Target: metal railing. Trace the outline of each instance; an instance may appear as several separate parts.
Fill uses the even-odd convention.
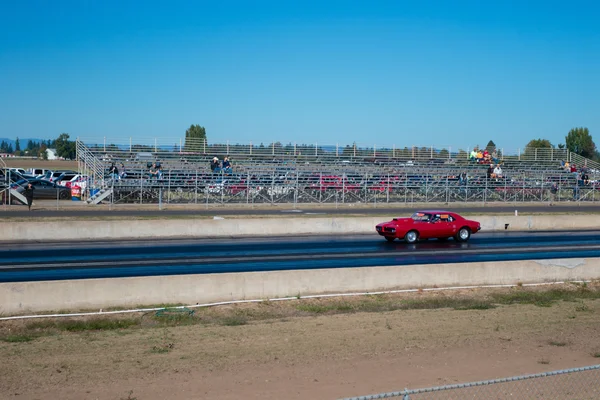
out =
[[[432,203],[485,202],[559,202],[564,201],[595,202],[600,200],[600,182],[595,181],[585,184],[576,180],[574,174],[558,171],[507,171],[503,178],[487,178],[485,171],[472,170],[464,180],[458,176],[459,170],[442,169],[423,171],[406,170],[385,173],[372,171],[350,173],[322,170],[273,169],[267,170],[255,168],[241,172],[223,173],[212,173],[206,170],[165,170],[159,179],[150,176],[145,168],[127,169],[127,179],[107,180],[107,184],[113,189],[113,203],[162,204],[245,204],[266,203],[297,204],[302,203],[327,204]]]
[[[320,143],[308,144],[277,142],[263,143],[253,142],[243,143],[226,141],[211,143],[203,139],[187,138],[155,138],[143,143],[137,143],[131,138],[104,138],[99,142],[95,139],[77,139],[85,143],[94,154],[117,154],[127,158],[134,157],[139,153],[149,152],[155,156],[160,155],[175,154],[191,157],[204,155],[219,156],[229,155],[237,158],[258,157],[297,158],[305,159],[324,158],[353,159],[384,159],[429,160],[433,159],[467,161],[474,146],[457,147],[449,146],[422,146],[418,145],[404,146],[391,145],[341,144]],[[567,162],[576,162],[582,165],[587,163],[590,168],[599,168],[600,164],[590,160],[584,161],[577,155],[565,149],[553,148],[526,148],[508,149],[496,147],[498,160],[531,161],[557,163],[563,160]]]
[[[78,169],[79,173],[87,177],[86,188],[85,192],[89,194],[90,190],[95,190],[103,188],[107,185],[105,179],[106,167],[105,162],[98,158],[96,154],[88,149],[86,145],[78,139],[76,142],[76,157],[78,164]],[[81,196],[86,197],[85,193]]]
[[[406,389],[399,391],[347,398],[343,400],[370,400],[399,397],[403,400],[447,399],[565,399],[592,400],[600,398],[600,364],[585,367],[559,370],[529,375],[523,375],[506,378],[418,389]]]
[[[0,169],[3,173],[0,182],[0,202],[5,205],[10,202],[10,196],[6,195],[9,193],[10,187],[9,174],[6,173],[7,169],[7,166],[3,159],[0,156]]]
[[[204,154],[189,152],[178,152],[178,145],[169,151],[131,153],[114,146],[88,148],[81,140],[77,140],[77,158],[80,163],[80,171],[91,176],[88,189],[115,188],[112,200],[117,203],[199,203],[214,204],[237,203],[371,203],[454,202],[597,201],[600,183],[595,179],[599,174],[593,161],[575,157],[565,149],[529,149],[516,155],[502,155],[503,179],[488,179],[486,175],[487,165],[481,165],[472,160],[410,159],[349,159],[329,154],[306,159],[302,157],[275,159],[269,156],[244,158],[242,152],[234,157],[234,167],[231,173],[212,173],[208,164],[214,153]],[[586,165],[593,179],[585,185],[576,180],[574,175],[560,169],[561,161],[575,160],[580,165]],[[108,176],[108,167],[112,162],[126,164],[127,178],[115,180]],[[149,175],[149,166],[156,162],[162,166],[162,179],[158,180]],[[458,177],[463,172],[470,176],[465,182]],[[431,147],[427,155],[441,155]],[[193,146],[189,142],[180,148],[190,150]],[[228,145],[228,153],[236,149]],[[559,188],[552,188],[554,182]],[[422,154],[414,152],[411,156]]]

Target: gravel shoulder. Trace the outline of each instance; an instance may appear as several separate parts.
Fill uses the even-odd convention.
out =
[[[341,299],[298,300],[196,309],[193,316],[148,314],[113,317],[113,321],[138,320],[133,328],[55,331],[38,322],[38,330],[22,321],[0,321],[0,399],[135,399],[139,400],[207,398],[216,399],[332,399],[391,391],[489,379],[600,364],[600,300],[597,295],[551,301],[511,302],[497,303],[493,299],[507,298],[519,291],[530,293],[543,289],[516,288],[512,289],[477,289],[448,292],[423,292]],[[600,375],[596,374],[590,384],[599,390]],[[161,323],[162,317],[171,318],[169,323]],[[392,304],[408,305],[394,308]],[[33,335],[24,341],[18,339]]]

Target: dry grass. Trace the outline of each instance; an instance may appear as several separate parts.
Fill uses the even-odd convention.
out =
[[[545,287],[529,288],[518,287],[510,289],[469,290],[452,293],[448,292],[427,292],[369,295],[337,298],[301,299],[282,302],[265,301],[258,303],[254,303],[197,309],[177,308],[173,305],[163,305],[164,309],[157,311],[141,313],[136,317],[129,314],[118,314],[110,316],[100,316],[53,318],[13,322],[0,325],[0,341],[15,343],[31,341],[41,337],[63,333],[80,333],[94,331],[117,331],[161,327],[173,327],[193,325],[216,326],[238,326],[265,321],[287,320],[312,316],[366,313],[384,313],[396,311],[421,310],[439,310],[444,309],[457,311],[478,310],[489,310],[502,306],[520,304],[541,307],[551,307],[559,302],[576,303],[572,310],[592,312],[586,301],[600,299],[600,285],[596,282],[590,285],[568,284],[550,288]],[[562,346],[560,341],[550,341],[552,346]],[[575,319],[572,313],[568,318]]]
[[[0,390],[14,398],[109,399],[127,398],[127,393],[140,399],[237,398],[243,392],[245,398],[340,398],[345,395],[378,392],[384,387],[392,389],[405,384],[414,387],[425,387],[443,383],[455,383],[541,371],[545,365],[554,369],[597,363],[599,335],[597,325],[600,308],[597,285],[563,285],[552,289],[532,288],[463,290],[456,292],[430,292],[323,299],[302,299],[283,302],[266,301],[258,303],[183,310],[166,309],[162,312],[106,317],[67,318],[0,322],[0,357],[9,368],[1,369]],[[587,312],[576,312],[575,308],[583,303],[587,306]]]

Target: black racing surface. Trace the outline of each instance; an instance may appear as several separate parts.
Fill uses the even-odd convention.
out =
[[[418,209],[441,208],[432,206],[409,206],[391,207],[384,204],[371,207],[357,207],[347,204],[342,204],[338,207],[332,206],[324,206],[301,208],[294,209],[292,205],[284,209],[282,205],[268,209],[262,207],[254,209],[248,208],[240,209],[224,207],[217,209],[213,208],[207,209],[163,209],[149,210],[129,209],[125,207],[111,210],[104,208],[94,208],[90,205],[84,209],[75,209],[53,210],[51,206],[46,209],[39,209],[33,208],[31,212],[25,209],[16,211],[12,208],[8,211],[4,211],[0,206],[0,219],[30,217],[98,217],[117,216],[121,215],[135,217],[180,216],[232,216],[255,215],[285,216],[291,214],[353,214],[376,215],[388,214],[396,216],[410,214]],[[516,203],[511,205],[491,206],[449,206],[441,207],[445,210],[460,213],[480,213],[484,214],[497,213],[513,213],[516,209],[523,213],[560,213],[583,212],[595,213],[600,211],[600,204],[594,205],[576,203],[551,207],[547,205],[531,205],[524,203]]]
[[[463,262],[590,257],[600,257],[600,231],[555,232],[506,232],[474,234],[468,243],[459,243],[452,240],[445,242],[430,240],[411,245],[397,241],[390,244],[377,234],[336,237],[315,236],[283,238],[189,239],[175,239],[79,242],[13,243],[0,243],[0,282],[162,275],[240,272],[328,268],[346,268],[368,266],[401,266],[415,264],[457,263]]]

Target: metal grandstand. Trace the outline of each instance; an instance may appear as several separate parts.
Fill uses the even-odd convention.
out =
[[[349,145],[308,145],[272,143],[267,145],[218,143],[210,144],[205,141],[180,139],[154,140],[149,144],[111,142],[95,143],[78,139],[76,148],[80,172],[89,177],[86,193],[88,203],[107,201],[114,203],[195,203],[217,204],[238,203],[355,203],[468,202],[599,201],[597,178],[600,174],[600,164],[563,149],[543,149],[527,148],[511,152],[497,148],[497,163],[502,167],[502,177],[488,177],[488,164],[479,164],[469,159],[470,149],[423,147],[388,147]],[[211,171],[210,162],[215,156],[222,162],[227,155],[232,163],[232,169]],[[563,162],[577,165],[580,174],[568,172],[560,166]],[[124,176],[111,176],[108,172],[113,162],[119,170]],[[160,177],[150,174],[154,163],[160,171]],[[584,182],[581,167],[590,178]]]

